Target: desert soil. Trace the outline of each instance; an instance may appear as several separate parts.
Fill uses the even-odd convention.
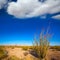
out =
[[[8,56],[11,57],[11,56],[15,56],[19,58],[25,60],[23,59],[30,60],[39,60],[28,52],[30,51],[25,51],[21,48],[13,48],[15,49],[10,48],[6,48],[7,53],[8,51]],[[57,50],[52,51],[54,50],[49,50],[46,57],[47,59],[48,60],[60,60],[60,51],[55,51]]]

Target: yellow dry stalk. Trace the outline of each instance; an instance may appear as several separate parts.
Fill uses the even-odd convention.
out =
[[[46,55],[49,48],[49,43],[47,39],[48,38],[48,34],[45,38],[45,34],[44,36],[43,32],[41,32],[40,37],[40,39],[38,40],[34,39],[34,42],[33,49],[37,54],[40,60],[44,59],[45,60]]]

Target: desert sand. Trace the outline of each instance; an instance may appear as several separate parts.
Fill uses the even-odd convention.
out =
[[[29,60],[37,60],[39,59],[28,52],[30,51],[26,51],[21,48],[12,48],[14,49],[10,48],[6,48],[6,50],[8,53],[8,57],[15,56],[22,60],[26,60],[24,59]],[[47,57],[46,55],[47,60],[60,60],[60,51],[58,51],[50,49],[47,53]]]

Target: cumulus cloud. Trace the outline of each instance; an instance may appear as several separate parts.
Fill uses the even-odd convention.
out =
[[[38,0],[17,0],[17,2],[10,2],[7,9],[8,14],[12,15],[18,18],[26,18],[30,17],[41,16],[47,14],[52,14],[60,12],[60,0],[47,0],[43,2],[42,2]]]
[[[56,16],[51,17],[55,19],[60,19],[60,15],[56,15]]]
[[[0,9],[2,9],[6,4],[8,0],[0,0]]]

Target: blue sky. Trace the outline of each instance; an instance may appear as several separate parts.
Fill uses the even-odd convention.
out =
[[[53,36],[51,37],[50,42],[51,45],[60,45],[60,18],[59,18],[60,12],[58,7],[59,5],[57,5],[57,7],[53,7],[54,9],[53,10],[50,10],[50,11],[46,12],[47,11],[46,9],[44,10],[44,9],[41,8],[41,7],[38,7],[38,8],[41,8],[41,10],[39,10],[39,11],[41,11],[41,12],[39,12],[39,15],[38,12],[37,13],[34,12],[34,14],[31,13],[30,15],[30,12],[29,12],[30,11],[30,8],[28,8],[29,9],[29,11],[27,10],[27,7],[26,10],[24,10],[24,7],[22,11],[19,10],[14,10],[15,9],[14,7],[16,6],[12,3],[12,0],[11,3],[9,1],[10,5],[7,4],[6,2],[7,5],[8,5],[6,9],[4,5],[3,6],[1,6],[2,8],[0,8],[0,46],[1,44],[8,45],[8,44],[31,45],[33,41],[33,39],[35,34],[39,35],[43,27],[45,29],[45,33],[48,27],[50,22],[50,29],[49,32],[52,35],[53,34]],[[24,2],[24,0],[21,1],[20,3],[23,2],[27,4],[28,1],[31,4],[28,0],[25,1],[25,2]],[[59,10],[54,12],[54,13],[52,13],[53,11],[56,8]],[[52,0],[48,2],[46,2],[46,4],[49,3],[48,6],[50,6],[49,4],[50,4],[49,2],[51,2]],[[38,2],[34,2],[34,6],[35,6],[35,3],[37,4]],[[34,11],[34,9],[33,9],[34,7],[32,7],[32,9]],[[28,12],[25,11],[27,10]],[[53,0],[53,2],[55,1]],[[12,6],[12,4],[14,5]],[[44,7],[44,5],[42,5]],[[20,12],[22,12],[21,14]],[[14,13],[16,13],[15,15]],[[56,3],[57,4],[58,2]],[[35,8],[38,9],[35,7]],[[13,9],[13,10],[10,10]],[[19,11],[19,14],[18,11]],[[27,13],[27,14],[24,14]],[[29,5],[29,6],[31,6]],[[47,8],[45,7],[45,8]],[[2,0],[3,1],[3,0]],[[6,0],[5,1],[6,1]],[[14,0],[15,1],[15,0]],[[37,0],[36,0],[37,1]],[[27,1],[27,2],[26,1]],[[14,2],[15,3],[15,2]],[[42,3],[42,2],[41,2]],[[11,4],[12,3],[12,4]],[[1,5],[1,4],[0,4]],[[17,4],[18,5],[18,4]],[[24,5],[24,4],[23,5]],[[39,4],[40,5],[40,4]],[[33,5],[32,5],[33,6]],[[53,5],[52,5],[53,6]],[[19,7],[20,8],[20,7]],[[17,8],[18,9],[18,8]],[[22,9],[22,8],[21,8]],[[50,8],[51,9],[51,8]],[[37,10],[38,11],[38,10]],[[43,11],[42,10],[43,10]],[[46,10],[46,11],[45,10]],[[45,11],[45,12],[44,11]],[[51,12],[50,11],[51,11]],[[49,12],[50,12],[50,13]],[[58,16],[58,17],[57,17]]]

